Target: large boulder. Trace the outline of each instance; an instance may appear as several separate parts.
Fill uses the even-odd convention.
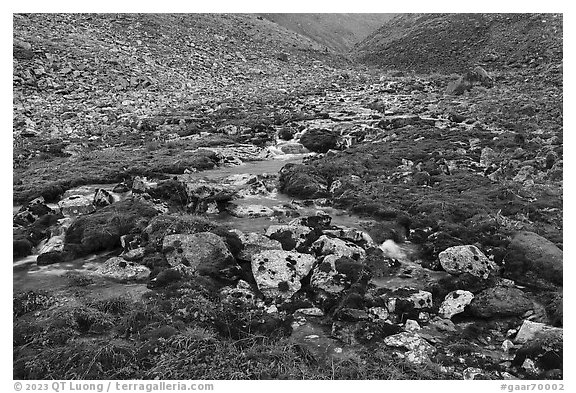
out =
[[[288,299],[301,288],[301,284],[300,280],[306,276],[310,271],[316,259],[312,255],[289,251],[266,250],[252,256],[251,266],[253,275],[260,290],[266,298],[273,298]]]
[[[67,230],[65,236],[65,248],[72,251],[78,255],[84,255],[104,250],[112,249],[121,245],[120,237],[131,232],[139,232],[145,227],[150,219],[158,213],[156,209],[151,205],[139,200],[127,199],[127,200],[115,203],[91,214],[78,217],[75,219]]]
[[[448,248],[439,254],[439,260],[441,265],[448,273],[458,275],[464,273],[466,273],[486,279],[497,267],[495,263],[489,260],[476,246],[470,245],[463,246],[456,246]]]
[[[476,295],[469,306],[473,315],[484,318],[516,316],[520,316],[533,308],[533,304],[531,300],[522,290],[511,287],[497,286],[483,291]]]
[[[191,268],[196,271],[201,275],[207,275],[220,278],[232,279],[238,269],[235,260],[223,239],[214,233],[206,232],[185,235],[181,234],[169,235],[163,238],[163,251],[170,266],[174,267],[179,265],[183,265]]]
[[[315,170],[306,165],[294,164],[291,163],[284,166],[279,173],[279,182],[280,186],[279,190],[291,196],[295,196],[305,198],[318,198],[327,197],[329,194],[326,180],[319,175]]]
[[[325,153],[329,151],[328,150],[337,148],[338,134],[332,131],[324,129],[310,129],[305,132],[300,139],[300,143],[306,148],[311,151],[321,153]]]
[[[505,261],[505,273],[512,278],[517,279],[521,281],[525,280],[527,275],[546,280],[558,285],[562,285],[563,279],[563,251],[550,241],[535,233],[526,231],[516,233],[508,247],[508,252]]]

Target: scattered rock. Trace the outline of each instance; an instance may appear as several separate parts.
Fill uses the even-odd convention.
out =
[[[62,214],[69,217],[74,217],[91,213],[97,210],[93,204],[93,199],[85,196],[79,195],[72,195],[65,199],[61,200],[58,204]]]

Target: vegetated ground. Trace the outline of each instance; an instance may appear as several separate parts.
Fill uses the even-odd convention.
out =
[[[475,245],[502,269],[501,277],[467,282],[464,276],[422,287],[434,294],[434,305],[426,311],[434,318],[445,294],[454,289],[469,290],[477,295],[504,278],[513,279],[534,303],[532,312],[479,318],[469,308],[462,316],[430,324],[411,309],[392,323],[362,317],[379,288],[357,282],[329,303],[310,287],[310,276],[303,278],[303,289],[271,313],[269,299],[258,306],[221,293],[238,281],[222,283],[220,276],[175,274],[160,286],[135,282],[110,288],[110,280],[80,273],[68,273],[57,288],[14,293],[14,378],[25,379],[364,379],[561,378],[561,342],[540,342],[537,348],[518,346],[516,357],[500,348],[509,330],[518,328],[526,318],[562,327],[562,284],[526,267],[515,271],[510,244],[517,230],[534,232],[562,249],[562,156],[562,68],[557,17],[493,15],[444,15],[402,16],[358,46],[363,60],[388,59],[384,69],[365,68],[323,52],[321,45],[251,15],[47,15],[14,15],[14,204],[24,204],[39,196],[56,202],[66,190],[83,184],[133,182],[135,175],[167,180],[174,175],[221,166],[228,159],[204,147],[266,147],[277,143],[279,133],[303,131],[298,126],[330,122],[329,133],[338,128],[337,139],[352,135],[355,143],[306,159],[302,165],[284,167],[279,176],[279,189],[291,196],[310,199],[360,215],[368,223],[363,227],[378,243],[391,238],[399,244],[407,240],[419,246],[418,260],[430,272],[442,271],[437,254],[454,245]],[[436,348],[423,362],[412,362],[383,344],[384,338],[407,330],[406,319],[417,319],[426,332],[421,335]],[[488,52],[496,54],[483,64],[495,83],[491,88],[476,86],[458,97],[444,94],[453,72],[465,72]],[[214,223],[195,218],[174,233],[214,232],[223,238],[237,261],[239,248],[248,247]],[[152,280],[168,269],[165,256],[148,242],[143,264],[150,267]],[[125,229],[112,217],[103,229],[112,231],[117,255],[120,235],[139,235],[141,222]],[[325,315],[308,317],[311,332],[300,333],[293,323],[303,317],[295,310],[318,307]],[[434,38],[444,31],[465,40],[456,52],[446,51],[447,41]],[[262,300],[250,268],[239,262],[244,278]],[[520,31],[526,38],[512,57],[508,51]],[[315,335],[326,341],[318,348],[309,346],[306,337]],[[504,29],[509,17],[518,29]],[[558,30],[546,37],[549,22]],[[175,217],[188,217],[180,206]],[[380,255],[376,267],[389,262]],[[374,43],[385,34],[386,45]],[[328,352],[338,342],[338,352]]]

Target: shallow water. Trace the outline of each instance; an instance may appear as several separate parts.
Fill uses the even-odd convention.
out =
[[[273,192],[266,195],[253,195],[234,200],[236,204],[243,206],[252,205],[262,205],[270,208],[286,206],[288,211],[297,213],[292,216],[282,216],[251,218],[237,218],[226,213],[206,214],[207,217],[232,229],[236,229],[246,232],[253,232],[264,233],[270,225],[279,224],[286,224],[295,218],[312,215],[322,211],[332,217],[332,224],[342,227],[354,227],[358,228],[363,220],[359,217],[338,209],[330,207],[307,206],[299,200],[278,192]],[[63,276],[68,272],[88,273],[97,269],[100,264],[114,254],[109,252],[77,259],[72,261],[43,266],[36,265],[37,254],[13,261],[13,282],[15,290],[24,290],[48,288],[53,289],[61,289],[66,287],[69,281]],[[187,181],[198,179],[206,180],[216,183],[221,183],[230,176],[244,174],[254,175],[271,174],[276,175],[282,167],[288,163],[300,163],[305,155],[291,155],[287,154],[263,161],[247,162],[241,165],[224,167],[184,175]],[[91,184],[68,190],[65,195],[93,195],[96,189],[101,188],[111,191],[115,184]],[[111,288],[127,285],[110,282]],[[123,199],[126,195],[117,194],[115,199]],[[15,213],[21,206],[14,206]],[[57,209],[57,205],[51,206]]]

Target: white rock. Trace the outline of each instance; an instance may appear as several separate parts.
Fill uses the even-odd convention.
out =
[[[457,290],[447,294],[439,310],[439,315],[445,318],[449,318],[464,311],[465,307],[470,304],[474,296],[471,292],[462,290]]]
[[[399,348],[404,348],[408,350],[403,356],[410,362],[415,363],[422,363],[430,359],[428,357],[436,351],[434,347],[416,333],[410,332],[403,332],[385,338],[384,342],[387,346]]]
[[[109,259],[102,265],[96,269],[95,273],[102,276],[119,280],[143,280],[149,277],[150,273],[150,269],[142,265],[126,261],[123,259],[118,257],[114,257]]]
[[[63,215],[69,217],[73,217],[93,212],[96,210],[92,202],[92,198],[86,196],[78,195],[72,195],[58,202],[59,209],[60,208]]]
[[[252,256],[251,264],[253,275],[260,291],[268,298],[279,298],[286,299],[290,297],[301,288],[300,280],[310,272],[315,261],[314,256],[291,251],[270,250],[266,250]]]
[[[550,326],[543,323],[533,322],[529,320],[524,320],[519,330],[514,339],[514,343],[523,344],[533,339],[537,334],[541,332],[557,331],[561,331],[564,329]]]
[[[478,277],[488,278],[489,274],[496,269],[496,265],[491,261],[476,247],[472,245],[467,245],[463,246],[457,246],[451,247],[443,251],[439,255],[439,260],[442,267],[450,274],[458,275],[466,272]]]

